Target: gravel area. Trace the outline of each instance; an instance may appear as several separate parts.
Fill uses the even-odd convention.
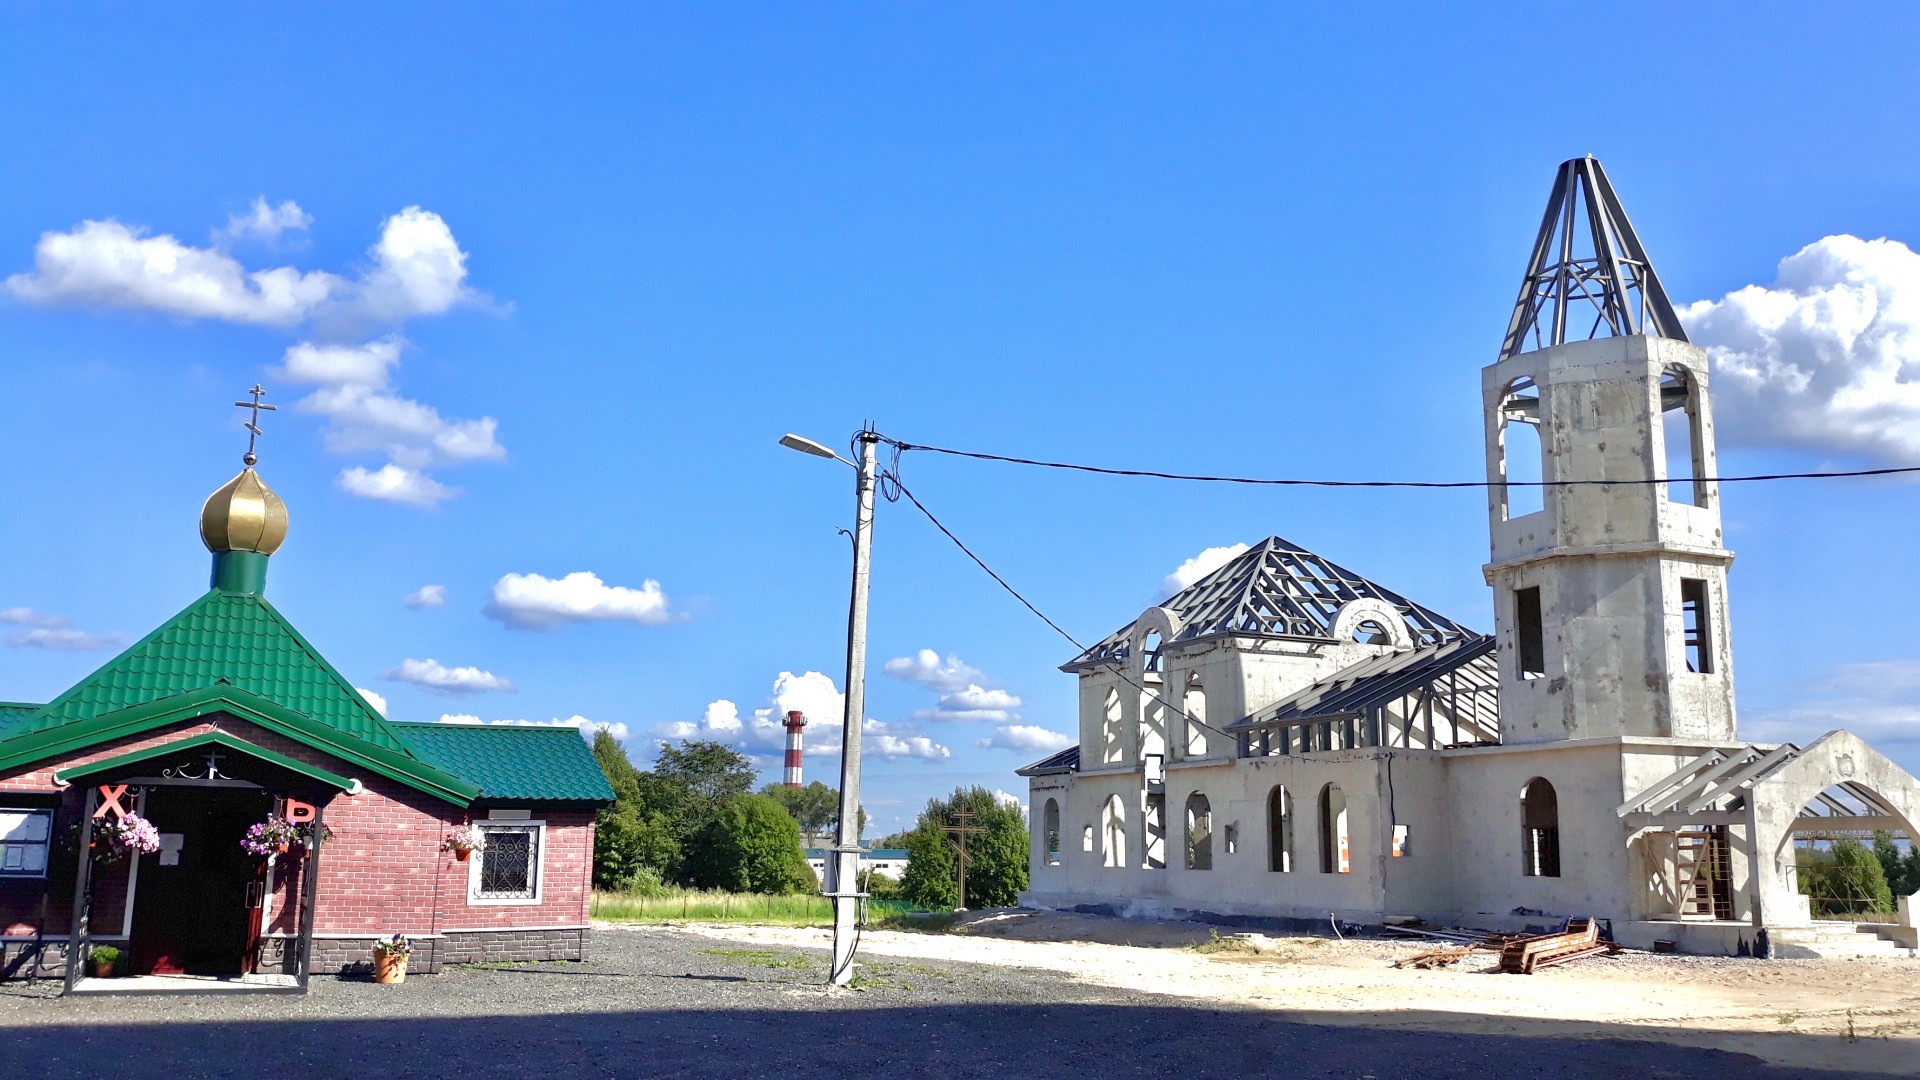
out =
[[[59,999],[50,985],[0,984],[0,1077],[330,1077],[723,1077],[844,1078],[857,1074],[880,1077],[1132,1077],[1563,1078],[1663,1077],[1756,1080],[1847,1075],[1772,1067],[1743,1054],[1629,1040],[1419,1032],[1318,1024],[1306,1016],[1117,990],[1028,969],[871,956],[856,991],[825,988],[825,955],[818,950],[740,945],[666,928],[597,928],[592,962],[459,968],[396,986],[317,978],[309,995],[215,995]]]

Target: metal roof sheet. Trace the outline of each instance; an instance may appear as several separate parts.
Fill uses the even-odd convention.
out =
[[[1414,645],[1427,646],[1478,636],[1474,631],[1278,536],[1271,537],[1159,604],[1179,618],[1179,633],[1169,644],[1221,634],[1332,640],[1332,630],[1341,608],[1353,599],[1379,599],[1399,610]],[[1129,623],[1062,667],[1070,671],[1089,664],[1124,660],[1129,656],[1135,623]]]
[[[1362,715],[1378,705],[1389,703],[1426,681],[1468,664],[1492,665],[1495,638],[1477,635],[1470,638],[1371,658],[1341,670],[1229,726],[1228,730],[1260,728]],[[1489,670],[1487,675],[1497,680],[1497,674]]]
[[[576,728],[551,725],[495,725],[439,723],[393,723],[389,725],[424,760],[442,770],[480,786],[479,800],[498,801],[611,803],[616,797],[601,767]]]
[[[231,593],[215,589],[210,591],[28,718],[3,728],[7,740],[215,685],[226,685],[246,690],[366,742],[410,756],[413,751],[390,732],[385,721],[267,600],[256,594]]]
[[[1016,775],[1030,776],[1048,775],[1080,771],[1080,746],[1077,744],[1016,771]]]

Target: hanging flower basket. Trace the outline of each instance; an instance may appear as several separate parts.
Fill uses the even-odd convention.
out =
[[[457,861],[465,862],[469,860],[472,853],[484,849],[484,843],[478,830],[467,826],[454,828],[443,841],[440,848],[444,852],[451,852]]]
[[[302,841],[302,829],[277,815],[270,815],[266,820],[250,826],[240,843],[244,851],[259,858],[288,853],[292,844]]]
[[[104,858],[114,860],[130,854],[136,856],[157,852],[160,846],[158,830],[151,822],[135,814],[127,814],[112,824],[104,827],[95,842],[96,852],[104,851]]]
[[[412,950],[411,941],[401,933],[395,933],[391,937],[377,940],[373,947],[373,975],[375,983],[396,984],[405,982],[407,962]]]

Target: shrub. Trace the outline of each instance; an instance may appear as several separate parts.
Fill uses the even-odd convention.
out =
[[[101,965],[116,965],[122,958],[123,954],[120,949],[110,946],[96,946],[90,950],[90,957],[93,963]]]
[[[711,821],[690,843],[682,866],[695,887],[725,890],[738,893],[791,894],[815,891],[818,885],[799,848],[799,826],[780,803],[764,795],[737,795],[721,803]]]

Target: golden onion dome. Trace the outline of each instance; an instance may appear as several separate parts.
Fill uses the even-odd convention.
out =
[[[282,545],[288,531],[288,514],[284,503],[250,466],[208,497],[201,515],[201,536],[211,552],[247,551],[270,556]]]

